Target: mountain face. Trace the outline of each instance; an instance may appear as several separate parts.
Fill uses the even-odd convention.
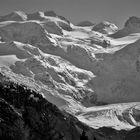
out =
[[[127,130],[133,129],[138,126],[140,122],[139,118],[140,112],[140,93],[139,95],[140,87],[140,41],[139,18],[135,17],[131,17],[125,24],[124,29],[119,29],[114,24],[104,21],[98,24],[92,24],[89,22],[82,22],[77,26],[73,24],[68,20],[52,11],[38,12],[29,14],[19,11],[17,11],[5,16],[0,16],[0,72],[7,77],[9,77],[14,83],[18,83],[26,86],[31,89],[35,90],[42,95],[43,100],[45,99],[52,104],[56,105],[61,111],[64,110],[72,115],[82,122],[86,124],[87,128],[93,131],[95,129],[99,130],[107,140],[108,139],[105,135],[105,131],[112,130],[110,135],[113,140],[123,139]],[[5,99],[0,101],[0,102],[10,110],[9,104],[14,105]],[[80,136],[82,129],[78,133],[73,135]],[[16,112],[16,108],[12,112]],[[79,130],[75,128],[75,132]],[[17,113],[15,116],[19,117]],[[122,132],[123,129],[126,132]]]
[[[133,16],[131,17],[125,22],[124,27],[125,28],[121,29],[117,32],[111,35],[111,37],[118,38],[128,36],[130,34],[135,33],[139,33],[140,31],[140,18]]]

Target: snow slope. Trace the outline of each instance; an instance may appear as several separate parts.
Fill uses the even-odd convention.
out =
[[[130,22],[126,22],[125,28],[132,31],[120,35],[118,29],[115,25],[108,22],[103,22],[94,26],[76,26],[71,23],[65,18],[56,14],[52,12],[38,12],[30,14],[26,14],[21,12],[14,12],[14,15],[3,16],[0,25],[0,66],[1,72],[18,82],[28,85],[42,93],[49,101],[55,104],[60,108],[65,110],[77,116],[82,121],[95,128],[106,126],[112,127],[116,129],[130,129],[139,125],[139,120],[135,119],[139,117],[139,109],[135,109],[135,104],[137,108],[139,108],[140,94],[139,95],[140,87],[139,85],[140,81],[140,31],[133,28],[139,28],[139,23],[137,18],[130,18]],[[126,111],[133,109],[133,115]],[[94,107],[94,106],[103,105],[100,107]],[[103,106],[106,104],[111,104],[108,106]],[[135,26],[135,22],[137,22],[137,26]],[[117,105],[111,105],[115,103]]]

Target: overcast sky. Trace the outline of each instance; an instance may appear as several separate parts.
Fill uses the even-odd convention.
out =
[[[21,10],[28,13],[32,13],[38,11],[54,10],[57,14],[67,17],[71,22],[76,24],[77,23],[84,20],[89,20],[95,23],[105,20],[115,23],[117,26],[122,27],[124,23],[128,18],[129,17],[134,15],[140,17],[140,0],[0,0],[0,15],[4,15],[16,10]]]

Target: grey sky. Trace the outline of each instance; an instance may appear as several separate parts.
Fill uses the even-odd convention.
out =
[[[119,26],[122,27],[124,23],[128,18],[130,16],[136,16],[140,17],[140,0],[0,0],[0,15],[4,15],[10,13],[11,11],[18,10],[23,10],[24,12],[31,13],[38,11],[53,10],[58,14],[67,17],[71,22],[76,23],[77,23],[84,20],[89,20],[93,22],[94,23],[99,22],[103,20],[107,20],[114,23]]]

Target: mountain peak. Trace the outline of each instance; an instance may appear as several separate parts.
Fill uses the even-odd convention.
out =
[[[62,16],[57,14],[52,10],[48,11],[45,11],[44,14],[46,16],[54,17],[58,17],[58,18],[67,22],[68,23],[70,23],[68,19]]]
[[[94,24],[92,22],[88,21],[83,21],[79,23],[78,22],[77,26],[84,26],[82,27],[87,26],[93,26]]]
[[[127,27],[134,25],[134,26],[137,25],[135,24],[140,25],[140,18],[135,16],[131,16],[133,17],[128,17],[130,18],[126,21],[124,26]],[[139,26],[139,27],[140,27],[140,26]]]
[[[44,14],[45,16],[49,16],[56,17],[58,15],[52,10],[50,11],[45,11]]]
[[[5,16],[1,16],[0,18],[0,22],[5,21],[9,21],[7,20],[11,21],[9,20],[16,21],[23,21],[27,20],[27,15],[22,11],[15,11]]]
[[[30,14],[28,14],[28,20],[44,20],[44,13],[40,11]]]
[[[107,21],[103,21],[99,23],[94,26],[92,30],[100,32],[106,34],[108,34],[116,32],[118,29],[118,27],[114,24]]]

